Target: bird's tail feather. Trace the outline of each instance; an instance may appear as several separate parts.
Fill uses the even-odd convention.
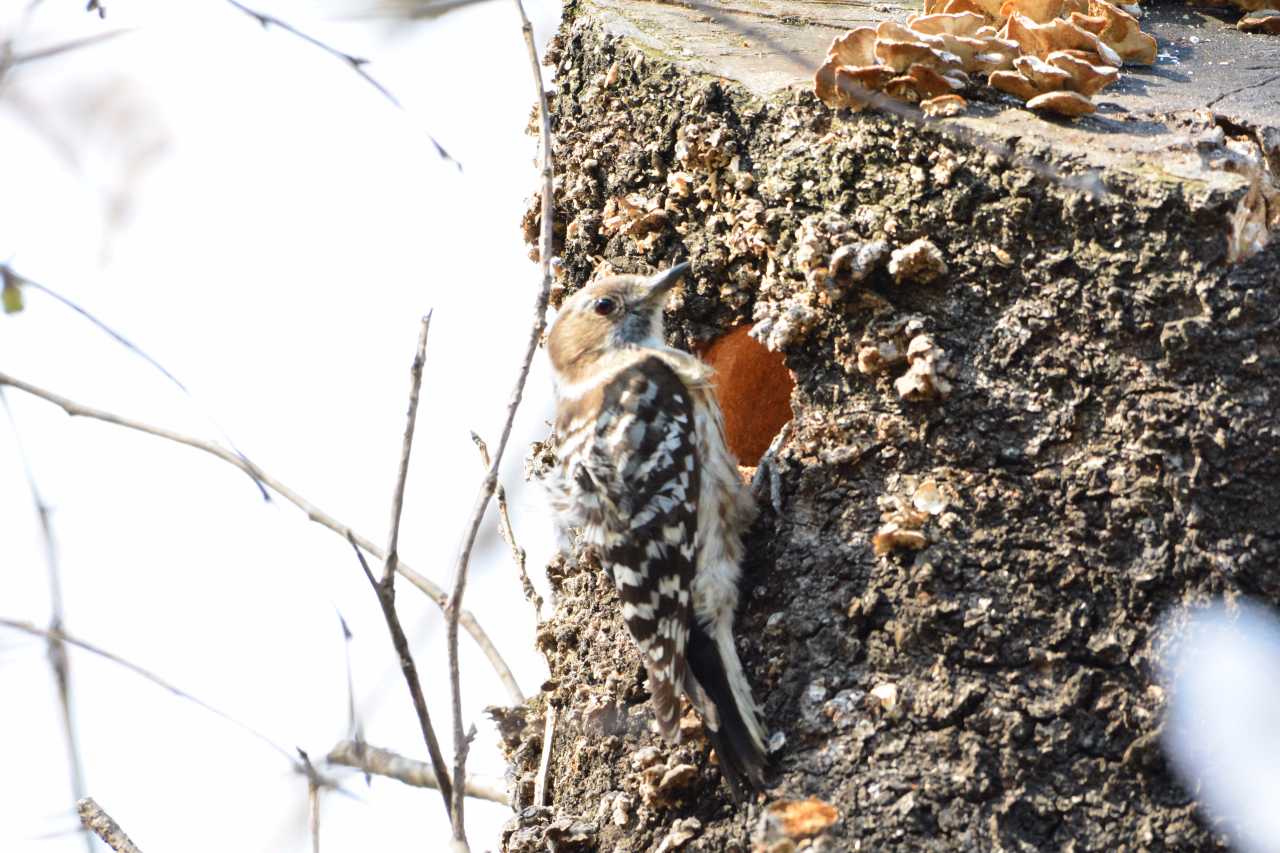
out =
[[[713,708],[699,707],[710,741],[718,756],[721,770],[737,801],[742,801],[750,792],[763,790],[768,759],[763,745],[762,728],[756,708],[747,688],[747,696],[741,696],[742,689],[734,690],[734,683],[746,684],[736,652],[731,646],[726,650],[710,636],[704,627],[694,624],[687,647],[688,674],[697,682],[687,692],[697,705],[699,699],[709,700]]]

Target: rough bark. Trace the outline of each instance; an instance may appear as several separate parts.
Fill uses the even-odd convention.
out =
[[[753,532],[738,634],[745,664],[775,735],[775,783],[766,799],[816,797],[836,807],[841,818],[811,845],[830,850],[1217,849],[1224,841],[1173,777],[1157,743],[1164,697],[1157,678],[1161,616],[1176,605],[1242,591],[1280,600],[1280,239],[1238,265],[1226,263],[1226,236],[1248,187],[1177,134],[1221,125],[1275,148],[1280,106],[1227,113],[1128,114],[1114,121],[1144,124],[1138,140],[1090,150],[1081,139],[1106,135],[1105,125],[1067,127],[980,104],[991,146],[880,114],[834,114],[801,88],[753,87],[654,48],[654,35],[611,18],[635,4],[569,3],[556,44],[557,229],[565,288],[577,288],[602,266],[640,272],[689,258],[694,272],[669,316],[672,342],[691,348],[749,321],[782,352],[795,380],[792,426],[759,493],[764,512]],[[548,568],[558,605],[538,635],[552,678],[527,707],[499,712],[524,804],[529,804],[548,702],[560,709],[545,807],[523,811],[503,834],[505,850],[748,850],[756,846],[761,804],[734,808],[695,726],[682,746],[667,749],[650,727],[643,673],[606,577],[580,553],[570,553]],[[949,397],[906,402],[894,387],[906,364],[868,375],[859,370],[859,349],[926,334],[945,355]],[[896,280],[882,259],[863,279],[829,259],[842,246],[904,246],[924,236],[940,249],[948,271],[931,282]],[[927,545],[876,555],[872,539],[896,501],[904,507],[930,479],[947,505],[919,525]],[[1091,168],[1103,191],[1090,195],[1057,178]],[[611,200],[660,201],[639,214]]]

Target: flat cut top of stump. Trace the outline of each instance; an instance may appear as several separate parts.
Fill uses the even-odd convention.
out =
[[[1179,4],[1145,6],[1142,27],[1159,41],[1158,59],[1153,66],[1125,66],[1118,82],[1094,96],[1097,113],[1074,120],[1039,116],[990,89],[991,101],[972,101],[965,114],[944,122],[959,123],[995,141],[1047,146],[1096,167],[1168,172],[1171,177],[1207,179],[1193,159],[1167,156],[1186,137],[1186,121],[1195,110],[1207,110],[1233,124],[1258,131],[1271,158],[1280,160],[1280,36],[1243,33],[1233,26],[1237,13],[1222,8],[1206,11]],[[851,28],[887,20],[903,21],[920,6],[901,2],[864,3],[847,0],[760,0],[661,2],[642,0],[582,0],[607,30],[694,72],[737,82],[757,96],[767,97],[792,87],[812,88],[813,73],[823,61],[832,39]]]

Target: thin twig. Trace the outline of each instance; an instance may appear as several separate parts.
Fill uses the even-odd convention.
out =
[[[450,784],[447,767],[431,722],[414,661],[402,626],[395,611],[393,595],[388,595],[384,590],[391,589],[392,585],[382,586],[374,576],[362,552],[352,537],[350,542],[364,573],[375,591],[391,636],[396,653],[410,693],[427,749],[438,776],[442,781],[440,789],[447,813],[452,813]]]
[[[243,464],[242,468],[255,482],[264,500],[270,500],[269,494],[257,475],[256,468],[232,441],[227,433],[191,392],[188,387],[158,361],[128,339],[77,303],[46,286],[18,273],[6,264],[0,264],[0,277],[6,286],[31,288],[45,294],[85,319],[126,349],[152,366],[175,386],[197,407]]]
[[[500,534],[511,550],[525,598],[534,607],[536,623],[541,624],[542,618],[543,600],[532,583],[527,571],[527,555],[525,550],[517,544],[509,513],[507,498],[504,486],[499,481],[495,490],[495,498],[499,513],[499,530]],[[471,438],[478,448],[483,466],[487,469],[491,463],[486,444],[478,434],[471,432]]]
[[[356,743],[364,743],[363,728],[356,711],[356,705],[353,672],[351,660],[351,643],[353,635],[340,611],[338,615],[343,633],[348,707],[348,716],[347,737]],[[366,785],[370,781],[366,773]]]
[[[391,585],[398,560],[398,544],[404,497],[416,423],[416,417],[432,311],[422,318],[414,359],[411,365],[411,383],[405,427],[395,488],[393,494],[390,530],[383,571],[382,584]]]
[[[522,705],[526,700],[510,669],[496,647],[470,611],[461,610],[459,620],[489,661],[499,679],[507,691],[508,697],[514,705]],[[411,568],[401,560],[396,567],[398,573],[430,598],[444,611],[448,605],[448,599],[439,586]],[[364,540],[357,536],[357,541],[363,549],[376,558],[383,557],[380,549],[369,547]]]
[[[92,35],[24,53],[13,53],[8,60],[7,67],[12,67],[17,65],[41,60],[57,56],[102,43],[133,32],[133,28],[125,28]]]
[[[306,751],[299,747],[295,749],[298,759],[294,764],[294,770],[306,779],[308,786],[308,803],[310,832],[314,851],[319,851],[321,793],[330,790],[353,799],[359,800],[355,795],[341,787],[337,782],[321,773],[315,766]]]
[[[353,740],[338,742],[325,758],[328,763],[358,769],[367,774],[372,774],[394,779],[410,786],[439,789],[438,776],[428,763],[408,758],[391,751]],[[511,803],[504,782],[499,779],[472,776],[466,780],[465,789],[466,796],[507,805]]]
[[[55,639],[103,658],[125,668],[165,690],[200,707],[206,711],[238,727],[286,757],[292,763],[296,763],[292,753],[249,725],[179,688],[157,675],[130,661],[93,644],[63,632],[44,629],[27,622],[0,617],[0,626],[23,632],[50,640]]]
[[[319,790],[314,784],[308,784],[309,827],[312,841],[312,853],[320,853],[320,807]]]
[[[246,732],[286,758],[295,770],[306,778],[310,789],[318,790],[331,789],[350,796],[334,782],[317,771],[303,750],[295,750],[302,760],[295,759],[289,751],[249,725],[172,684],[159,676],[130,661],[88,642],[59,631],[43,629],[29,623],[0,617],[0,626],[74,646],[105,659],[134,673],[179,698],[184,699]],[[76,803],[85,827],[95,832],[117,851],[137,850],[113,822],[91,825],[85,815],[85,809],[89,809],[91,815],[109,818],[91,799],[83,798]],[[117,839],[128,846],[118,847],[104,832],[104,828],[119,833]]]
[[[548,781],[553,742],[555,734],[557,718],[557,706],[548,703],[546,706],[543,741],[538,772],[535,781],[533,806],[544,807],[548,805]]]
[[[117,853],[142,853],[139,849],[109,814],[91,798],[85,797],[77,801],[77,810],[83,827],[94,833]]]
[[[300,766],[308,781],[308,796],[309,830],[312,843],[312,853],[320,853],[320,792],[324,784],[323,779],[315,768],[306,752],[298,747],[297,752],[301,762]]]
[[[471,555],[485,512],[497,486],[498,473],[513,426],[515,415],[521,401],[533,358],[546,325],[546,313],[552,282],[551,266],[554,174],[549,110],[531,23],[520,0],[514,0],[520,19],[538,97],[542,150],[542,188],[540,251],[542,282],[534,308],[532,325],[524,356],[508,407],[506,419],[489,467],[476,500],[455,568],[453,585],[447,608],[447,638],[455,746],[453,827],[455,846],[466,849],[463,791],[466,757],[458,651],[458,626]]]
[[[427,314],[422,320],[414,358],[411,367],[409,400],[397,478],[393,493],[391,525],[381,581],[376,580],[354,538],[349,540],[382,609],[403,674],[407,684],[428,752],[438,775],[445,782],[440,787],[447,814],[452,812],[446,765],[430,717],[415,664],[395,606],[395,589],[394,585],[400,523],[416,421],[416,417],[431,316]]]
[[[237,0],[225,0],[233,7],[256,21],[265,29],[274,26],[317,48],[342,62],[398,109],[404,110],[403,105],[393,93],[369,73],[365,66],[369,63],[368,59],[349,54],[321,40],[274,16],[260,12],[245,5]],[[439,142],[432,134],[427,133],[427,137],[441,158],[452,163],[461,171],[462,166]]]
[[[45,501],[39,489],[29,460],[23,446],[17,423],[4,391],[0,387],[0,407],[3,407],[12,428],[34,507],[41,527],[51,599],[50,632],[47,649],[48,657],[58,692],[69,762],[73,800],[77,802],[87,797],[79,740],[74,720],[69,661],[64,643],[59,636],[64,627],[64,610],[60,567],[57,547],[52,525],[51,508]],[[85,835],[88,853],[94,853],[95,848],[91,836]]]
[[[70,416],[88,418],[146,434],[202,451],[247,473],[251,470],[236,454],[215,442],[183,434],[83,404],[0,372],[0,386],[12,387],[56,405]],[[305,513],[308,519],[346,538],[353,539],[361,549],[379,560],[386,558],[382,548],[323,511],[280,481],[253,465],[252,470],[264,485]],[[459,615],[459,621],[480,647],[506,689],[513,704],[523,704],[525,699],[510,669],[489,637],[470,612],[464,610]],[[402,561],[398,561],[397,571],[444,610],[448,601],[442,589]]]
[[[391,0],[388,2],[382,2],[373,8],[348,17],[357,19],[388,18],[419,21],[438,18],[450,12],[463,7],[480,3],[490,2],[490,0],[411,0],[398,2]]]

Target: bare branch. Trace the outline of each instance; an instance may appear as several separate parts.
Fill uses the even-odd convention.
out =
[[[352,538],[350,542],[364,572],[375,592],[384,615],[400,665],[406,681],[428,751],[440,779],[445,780],[439,787],[447,813],[452,814],[451,792],[447,767],[427,709],[419,678],[404,631],[394,607],[393,583],[380,584],[374,576],[360,549]]]
[[[19,274],[6,264],[0,264],[0,275],[5,287],[28,287],[45,294],[85,319],[126,349],[152,366],[175,386],[197,407],[243,464],[242,468],[255,482],[264,500],[270,500],[269,494],[257,475],[256,468],[238,448],[225,431],[207,410],[200,403],[185,384],[159,362],[131,341],[75,302],[46,286]]]
[[[317,48],[342,62],[398,109],[403,111],[404,107],[395,95],[368,72],[365,66],[369,63],[368,59],[352,55],[334,47],[321,40],[274,16],[257,11],[236,0],[225,0],[233,7],[257,21],[265,29],[274,26]],[[428,132],[427,137],[441,158],[452,163],[461,171],[461,164]]]
[[[462,704],[458,652],[458,627],[471,553],[488,504],[496,489],[498,473],[523,393],[533,358],[546,325],[546,313],[552,281],[551,266],[554,174],[549,110],[531,23],[520,0],[514,0],[519,15],[537,93],[541,128],[543,189],[540,246],[542,284],[534,307],[532,325],[524,356],[508,407],[506,419],[489,468],[476,501],[455,569],[453,585],[447,608],[447,638],[455,745],[453,826],[455,847],[466,850],[463,789],[465,781],[466,743],[462,718]]]
[[[354,740],[344,740],[335,745],[326,758],[327,763],[358,769],[366,773],[391,778],[411,786],[438,789],[438,777],[429,764],[402,756],[394,752]],[[482,777],[471,777],[466,780],[465,793],[468,797],[509,805],[510,799],[505,790],[505,784],[501,779]]]
[[[64,631],[42,629],[29,623],[0,617],[0,627],[6,627],[51,641],[55,640],[84,650],[129,670],[179,698],[184,699],[246,732],[286,758],[295,771],[306,777],[310,790],[334,789],[344,793],[336,783],[317,772],[306,753],[300,749],[295,750],[302,760],[296,760],[290,752],[259,731],[136,664],[86,641],[69,635]],[[96,833],[116,850],[137,850],[130,841],[98,806],[90,798],[82,798],[76,803],[85,827]],[[98,823],[91,825],[85,812],[86,808]],[[126,845],[118,848],[112,838]],[[108,838],[107,831],[117,833]],[[98,816],[107,820],[102,823]]]
[[[512,704],[522,705],[526,700],[511,671],[490,638],[470,611],[462,610],[459,617],[460,624],[467,630],[486,657],[506,689]],[[434,601],[444,611],[448,605],[448,598],[437,585],[401,561],[397,565],[398,573]],[[378,558],[382,556],[380,550],[370,548],[357,536],[357,541],[364,550]]]
[[[9,386],[45,400],[62,408],[69,416],[89,418],[146,434],[205,452],[247,473],[251,470],[236,454],[217,443],[179,433],[79,403],[70,399],[0,372],[0,386]],[[292,489],[254,465],[252,469],[264,485],[305,513],[308,519],[325,527],[345,538],[352,538],[360,548],[377,559],[385,559],[385,553],[380,547],[317,507]],[[510,669],[491,640],[469,611],[459,613],[459,622],[479,645],[505,687],[513,704],[522,704],[525,700]],[[403,562],[398,560],[397,571],[442,608],[447,607],[447,597],[441,588]]]
[[[547,789],[547,783],[558,712],[556,706],[549,703],[546,706],[543,741],[538,772],[535,782],[533,806],[541,807],[548,806]]]
[[[395,571],[398,560],[397,551],[403,503],[412,448],[419,396],[431,315],[427,314],[422,321],[410,375],[411,383],[408,408],[397,479],[393,494],[391,524],[381,582],[375,579],[360,549],[351,536],[349,540],[360,564],[378,599],[413,702],[427,749],[439,778],[445,781],[439,787],[447,813],[451,813],[451,800],[446,765],[429,715],[417,670],[395,607]]]
[[[312,853],[320,853],[320,807],[319,790],[317,786],[309,783],[308,790],[309,828],[312,841]]]
[[[10,69],[19,64],[36,61],[75,51],[116,37],[132,30],[122,29],[75,40],[21,54],[16,53],[13,48],[16,35],[12,34],[0,44],[0,83],[2,83]],[[21,13],[15,32],[26,28],[40,0],[30,0]]]
[[[320,853],[320,791],[331,784],[319,774],[312,763],[307,752],[298,747],[297,752],[300,760],[299,768],[308,782],[308,797],[309,829],[313,853]]]
[[[77,801],[77,809],[82,825],[100,838],[117,853],[142,853],[139,849],[109,814],[91,798],[86,797]]]
[[[261,741],[294,763],[294,759],[290,751],[277,744],[268,737],[250,726],[174,685],[157,675],[132,662],[93,644],[63,632],[44,629],[27,622],[0,617],[0,626],[23,632],[50,640],[55,639],[103,658],[127,669],[167,691],[192,703],[234,725]]]
[[[33,503],[42,532],[50,591],[51,609],[49,628],[52,633],[48,640],[48,657],[58,691],[69,762],[73,800],[78,802],[86,797],[83,765],[78,736],[74,721],[69,662],[65,645],[59,635],[64,628],[64,613],[60,566],[49,505],[44,501],[22,443],[16,420],[1,387],[0,404],[4,409],[12,428]],[[94,853],[93,839],[86,834],[85,839],[89,853]]]
[[[362,18],[394,18],[415,21],[435,19],[459,8],[480,3],[490,2],[490,0],[383,0],[371,10],[351,17]]]
[[[348,714],[348,722],[347,731],[348,737],[357,742],[364,742],[362,725],[357,715],[354,684],[353,671],[351,660],[351,642],[353,635],[340,611],[337,612],[343,634],[345,666],[346,674]],[[366,782],[370,781],[366,776]]]
[[[541,624],[542,616],[543,600],[532,583],[527,571],[527,553],[516,542],[510,517],[505,489],[499,481],[494,492],[499,514],[499,530],[500,534],[509,547],[516,565],[524,596],[534,606],[536,623]],[[491,463],[486,443],[473,431],[470,436],[480,452],[482,463],[487,470]]]
[[[92,35],[24,53],[13,53],[9,58],[6,68],[25,63],[32,62],[54,57],[109,41],[135,31],[131,28],[125,28]]]
[[[471,564],[471,552],[490,501],[498,484],[498,472],[525,389],[530,367],[547,323],[547,304],[552,286],[552,227],[554,176],[552,164],[552,134],[537,47],[534,43],[534,29],[520,0],[515,0],[538,96],[538,112],[541,119],[541,142],[543,146],[543,216],[539,246],[543,279],[534,308],[534,316],[524,357],[507,408],[507,419],[498,438],[498,446],[475,503],[453,574],[453,589],[444,615],[448,617],[449,685],[452,694],[454,751],[452,776],[457,780],[466,779],[466,736],[462,726],[462,683],[458,665],[458,622],[467,585],[467,572]],[[464,804],[460,784],[453,793],[453,838],[457,848],[466,849],[466,827],[463,817]]]
[[[432,312],[428,313],[422,320],[414,359],[411,366],[411,384],[405,428],[395,489],[393,494],[391,524],[384,566],[382,584],[390,584],[398,561],[398,544],[403,504],[414,434],[421,382]]]
[[[305,751],[297,749],[298,761],[286,749],[250,726],[179,688],[147,670],[129,661],[92,644],[61,632],[55,633],[24,622],[0,617],[0,626],[52,640],[56,637],[60,641],[87,651],[125,668],[180,698],[191,702],[206,711],[238,727],[285,757],[296,771],[307,779],[310,792],[314,792],[316,809],[318,806],[318,793],[322,790],[332,789],[349,796],[339,785],[316,770]],[[84,826],[97,834],[115,850],[128,851],[137,849],[92,799],[82,798],[76,802]],[[91,825],[85,809],[97,822]],[[126,846],[117,846],[118,841]]]

